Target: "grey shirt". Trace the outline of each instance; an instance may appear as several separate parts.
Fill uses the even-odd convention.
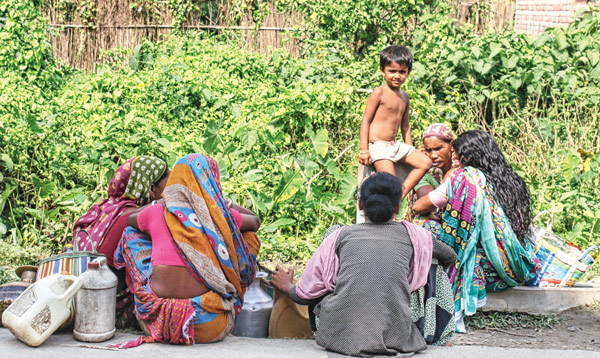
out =
[[[406,228],[403,223],[393,222],[366,223],[345,227],[340,234],[336,248],[340,264],[334,292],[324,297],[315,310],[319,318],[318,330],[316,340],[318,344],[330,350],[349,355],[364,356],[405,352],[416,352],[426,349],[426,343],[411,319],[410,293],[408,278],[413,252],[413,247]],[[445,266],[453,263],[457,257],[452,248],[433,238],[433,255]],[[298,303],[307,305],[310,301],[300,299],[293,288],[289,296]]]

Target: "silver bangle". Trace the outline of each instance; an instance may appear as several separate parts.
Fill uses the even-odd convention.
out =
[[[227,207],[231,207],[232,201],[232,199],[228,199],[228,201],[226,203]]]

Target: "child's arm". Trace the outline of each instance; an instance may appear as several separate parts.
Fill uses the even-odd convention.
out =
[[[408,93],[402,92],[401,98],[406,102],[406,106],[403,115],[401,123],[401,130],[403,138],[404,143],[408,144],[412,146],[413,144],[410,125],[409,122],[409,106],[410,106]]]
[[[374,89],[369,98],[366,105],[361,124],[360,135],[360,147],[359,162],[364,165],[368,165],[372,164],[372,160],[370,156],[369,149],[369,143],[370,125],[379,106],[382,92],[382,90],[379,86],[378,88]]]

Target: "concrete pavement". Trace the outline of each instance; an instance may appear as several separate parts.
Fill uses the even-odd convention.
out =
[[[509,290],[498,292],[487,291],[487,301],[482,311],[521,312],[536,314],[558,313],[572,308],[589,304],[594,304],[595,301],[600,301],[600,286],[596,286],[589,284],[576,284],[574,287],[548,288],[521,286],[515,287]]]
[[[135,348],[116,351],[106,348],[110,344],[121,343],[136,338],[135,335],[119,333],[110,341],[101,343],[91,344],[76,341],[70,332],[64,332],[53,335],[44,343],[40,347],[34,348],[28,346],[18,340],[5,328],[0,328],[0,358],[31,358],[35,357],[52,358],[86,358],[91,357],[96,358],[115,357],[119,356],[129,358],[191,358],[205,357],[232,358],[279,358],[304,357],[309,358],[318,357],[327,358],[341,356],[336,354],[330,354],[316,344],[314,340],[276,339],[261,339],[243,338],[230,336],[221,342],[211,344],[187,346],[181,346],[161,344],[144,344]],[[496,358],[533,358],[537,357],[550,358],[600,358],[600,352],[576,350],[551,350],[529,349],[525,347],[506,348],[475,346],[452,346],[450,347],[430,347],[426,352],[413,355],[420,358],[435,358],[439,357],[450,358],[475,357]]]

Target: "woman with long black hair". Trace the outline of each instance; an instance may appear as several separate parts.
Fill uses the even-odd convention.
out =
[[[454,145],[461,167],[453,171],[446,181],[428,195],[420,198],[413,206],[413,210],[418,213],[431,211],[436,208],[443,209],[441,240],[453,247],[458,257],[456,264],[449,272],[455,296],[455,316],[457,324],[457,331],[465,331],[463,317],[474,314],[477,308],[483,306],[486,300],[486,290],[497,291],[520,285],[533,278],[540,268],[540,264],[527,238],[531,221],[530,196],[524,180],[517,175],[505,158],[500,149],[489,134],[480,130],[472,130],[459,135]]]

